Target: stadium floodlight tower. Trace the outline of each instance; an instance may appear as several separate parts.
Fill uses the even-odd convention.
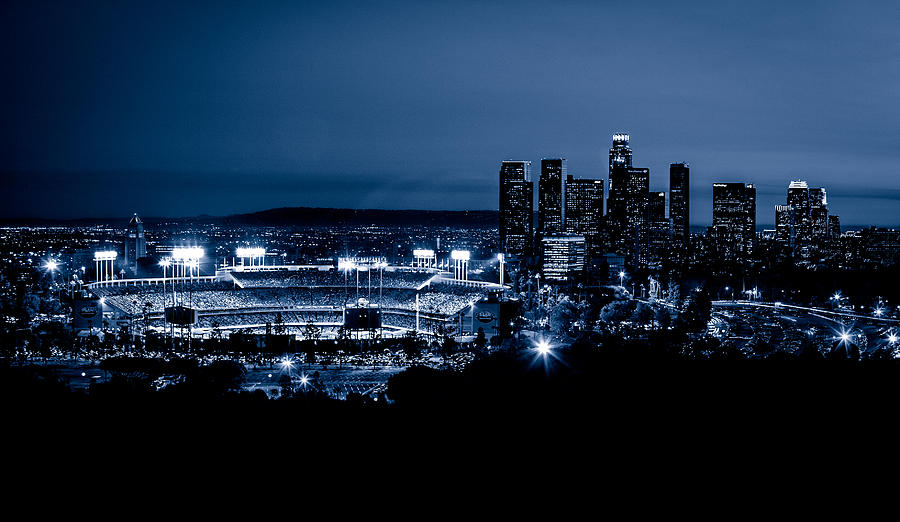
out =
[[[198,268],[198,276],[199,274],[199,260],[203,258],[205,253],[202,247],[175,247],[172,252],[172,259],[176,264],[176,265],[181,267],[180,277],[187,277],[187,272],[189,268],[192,273],[194,268]]]
[[[245,259],[249,260],[249,267],[264,265],[264,262],[266,253],[266,249],[262,247],[242,247],[236,249],[236,257],[240,258],[242,267]]]
[[[470,252],[467,250],[453,250],[451,253],[451,259],[454,260],[454,269],[455,279],[463,281],[468,281],[468,263],[470,259]]]
[[[503,253],[497,253],[497,259],[499,263],[499,281],[502,286],[504,283],[504,273],[505,257]]]
[[[430,249],[416,249],[412,251],[415,261],[415,266],[419,268],[432,268],[436,266],[436,260],[435,251]]]
[[[97,251],[94,255],[96,277],[98,282],[110,280],[114,278],[114,264],[117,257],[117,251]]]

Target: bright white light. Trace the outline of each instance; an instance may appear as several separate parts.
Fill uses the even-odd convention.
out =
[[[45,265],[48,270],[53,271],[57,269],[58,268],[58,264],[56,261],[50,260]]]
[[[339,260],[338,265],[338,269],[341,270],[352,270],[355,268],[355,264],[353,262],[346,260]]]
[[[175,247],[172,252],[172,258],[179,261],[184,261],[197,260],[203,258],[205,253],[202,247]]]
[[[551,347],[549,343],[545,340],[540,340],[535,347],[535,350],[541,355],[548,355],[551,351]]]
[[[890,344],[894,344],[897,343],[898,339],[898,337],[896,334],[892,333],[888,335],[888,341]]]
[[[837,300],[836,301],[841,299],[841,295],[838,291],[838,293],[835,293],[832,297],[833,300]]]
[[[874,311],[874,315],[879,316],[881,316],[883,312],[884,311],[880,308],[879,308]]]
[[[285,369],[291,369],[293,366],[293,361],[289,359],[286,358],[281,361],[281,366]]]
[[[503,262],[504,260],[504,254],[502,253],[498,253],[497,256],[498,261]]]
[[[117,251],[97,251],[94,255],[95,261],[102,261],[113,260],[117,258]]]
[[[468,261],[470,258],[470,251],[464,250],[453,250],[451,253],[451,258],[455,260],[461,260]]]
[[[434,250],[428,249],[414,249],[412,254],[416,257],[434,257],[435,253],[434,254]]]
[[[262,247],[250,247],[248,248],[242,247],[236,249],[236,257],[243,258],[255,258],[264,257],[266,254],[266,249]]]
[[[625,274],[626,273],[622,271],[618,273],[620,278],[624,278]]]
[[[841,341],[846,342],[850,340],[850,336],[848,333],[844,332],[843,331],[840,335],[840,337]]]
[[[309,381],[308,377],[305,375],[301,377],[300,381],[303,386],[307,385]]]

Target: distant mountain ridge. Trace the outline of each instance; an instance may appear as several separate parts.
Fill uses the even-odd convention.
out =
[[[425,226],[446,226],[483,228],[498,227],[499,212],[492,210],[455,211],[439,210],[397,210],[375,209],[352,209],[301,207],[283,207],[251,213],[234,215],[218,219],[224,223],[256,225],[281,225],[324,226],[328,225],[359,226],[369,225],[390,226],[416,225]]]
[[[462,211],[442,210],[425,210],[407,209],[403,210],[330,208],[314,207],[281,207],[254,212],[222,216],[213,216],[205,215],[174,218],[141,216],[146,226],[163,223],[214,223],[238,225],[271,226],[405,226],[414,225],[434,227],[443,226],[477,228],[496,228],[499,223],[499,212],[495,210],[466,210]],[[0,224],[5,225],[58,226],[116,225],[120,223],[124,228],[131,216],[112,218],[47,219],[43,218],[0,219]]]

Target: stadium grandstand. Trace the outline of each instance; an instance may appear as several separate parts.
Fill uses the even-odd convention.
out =
[[[344,310],[358,306],[379,307],[382,323],[381,334],[386,336],[403,335],[412,330],[426,335],[440,331],[454,333],[458,331],[460,313],[500,285],[451,279],[448,274],[432,268],[391,267],[380,265],[376,268],[340,270],[332,266],[282,268],[269,266],[256,270],[244,266],[239,270],[221,270],[213,277],[106,281],[88,286],[94,295],[102,300],[105,308],[121,319],[145,318],[150,327],[161,331],[166,328],[164,313],[167,307],[180,305],[197,311],[198,321],[191,327],[195,335],[205,335],[213,332],[258,331],[277,325],[287,333],[303,335],[308,325],[317,325],[322,338],[335,337],[344,322]]]

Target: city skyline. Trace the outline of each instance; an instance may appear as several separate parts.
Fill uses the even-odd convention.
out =
[[[897,110],[892,88],[900,71],[892,25],[898,6],[884,2],[861,10],[848,3],[650,6],[601,4],[456,6],[397,4],[384,5],[248,4],[219,12],[200,2],[181,6],[176,17],[168,6],[96,4],[45,9],[25,3],[9,7],[2,23],[6,38],[2,164],[9,200],[0,217],[75,217],[224,215],[287,206],[354,208],[496,209],[496,162],[506,159],[568,158],[568,171],[579,178],[605,179],[609,133],[628,132],[639,155],[636,164],[650,169],[650,191],[668,191],[668,165],[682,161],[691,165],[691,223],[711,224],[712,182],[746,182],[758,187],[758,223],[774,225],[774,204],[783,203],[785,183],[800,179],[826,188],[844,226],[869,225],[896,226],[900,208]],[[203,189],[203,200],[183,194]]]

